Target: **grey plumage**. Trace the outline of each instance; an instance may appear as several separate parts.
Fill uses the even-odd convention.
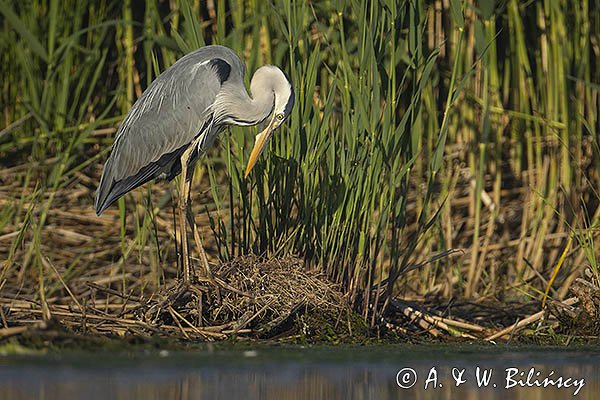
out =
[[[174,178],[181,170],[180,156],[193,142],[198,143],[192,157],[193,161],[210,146],[226,124],[233,124],[247,126],[269,121],[268,132],[257,135],[257,147],[260,139],[260,149],[254,150],[247,168],[251,168],[272,133],[290,113],[294,102],[294,95],[290,83],[282,72],[275,66],[263,66],[256,71],[250,84],[251,98],[243,85],[244,67],[237,55],[228,48],[220,46],[207,46],[184,56],[155,80],[151,84],[135,103],[118,130],[110,156],[105,165],[95,199],[95,208],[98,215],[127,192],[157,177]]]

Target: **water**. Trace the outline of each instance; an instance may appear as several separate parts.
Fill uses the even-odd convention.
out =
[[[264,346],[178,352],[156,350],[53,354],[37,356],[0,356],[0,399],[86,399],[257,399],[398,399],[403,398],[426,399],[542,399],[547,400],[573,398],[584,399],[600,398],[600,348],[568,350],[555,348],[487,347],[462,345],[424,346],[399,345],[388,346],[296,347]],[[536,382],[543,385],[546,377],[553,379],[547,387],[536,387]],[[557,387],[560,381],[570,387]]]

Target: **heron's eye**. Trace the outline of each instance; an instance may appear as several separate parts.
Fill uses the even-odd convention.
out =
[[[284,119],[284,115],[280,113],[281,114],[276,114],[276,119],[280,121],[282,121]]]

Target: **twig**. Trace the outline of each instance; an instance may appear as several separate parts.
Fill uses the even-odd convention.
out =
[[[0,138],[6,134],[8,134],[10,131],[24,123],[26,121],[34,115],[30,112],[24,116],[15,121],[2,130],[0,132]]]
[[[410,306],[398,301],[393,301],[393,304],[401,310],[404,314],[410,318],[417,318],[442,329],[454,335],[457,329],[452,329],[447,322],[451,321],[450,319],[437,316],[418,310]],[[460,327],[467,329],[479,331],[483,331],[483,328],[478,326],[469,324],[452,321],[457,328]],[[459,331],[461,337],[464,337],[472,339],[476,339],[476,337],[468,333]]]
[[[173,306],[168,306],[167,309],[168,311],[171,315],[173,319],[178,326],[181,331],[186,338],[187,339],[189,340],[190,338],[181,325],[177,317],[178,316],[182,318],[172,307]]]
[[[505,336],[512,333],[521,328],[539,320],[543,318],[546,311],[542,310],[507,327],[485,338],[485,340],[491,341]],[[569,306],[573,305],[579,301],[579,298],[573,297],[562,301],[562,304]]]
[[[49,259],[48,257],[41,257],[42,262],[46,267],[50,267],[56,275],[63,286],[75,304],[78,306],[82,313],[84,313],[84,309],[80,303],[76,298],[73,293],[69,287],[63,279],[61,275]]]
[[[87,281],[85,284],[90,287],[98,290],[102,292],[112,294],[126,300],[132,300],[142,304],[143,300],[143,299],[139,297],[129,294],[131,295],[125,295],[113,289],[103,286],[97,284],[93,282]]]

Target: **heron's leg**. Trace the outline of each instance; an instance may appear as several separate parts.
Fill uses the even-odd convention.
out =
[[[201,238],[200,237],[193,213],[189,200],[191,191],[191,187],[194,170],[190,169],[187,173],[187,184],[185,190],[185,195],[188,200],[188,205],[185,210],[187,219],[187,222],[191,227],[194,240],[196,247],[205,269],[206,277],[212,281],[212,276],[205,251],[203,247]],[[191,147],[197,146],[197,142],[194,142]]]
[[[179,214],[180,236],[181,241],[180,245],[182,257],[183,273],[184,283],[189,284],[191,276],[189,257],[189,251],[187,238],[186,217],[187,210],[189,203],[189,185],[191,185],[191,178],[187,176],[190,157],[194,148],[193,146],[189,146],[183,153],[180,158],[181,164],[181,176],[179,204]]]
[[[204,249],[193,214],[190,206],[187,211],[188,224],[191,226],[192,230],[193,236],[197,250],[199,253],[203,263],[205,270],[206,277],[211,281],[213,281],[212,275],[206,254]]]

